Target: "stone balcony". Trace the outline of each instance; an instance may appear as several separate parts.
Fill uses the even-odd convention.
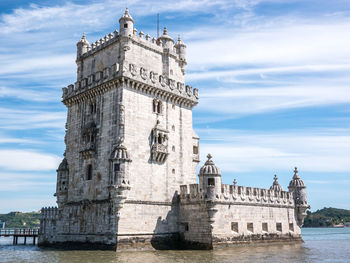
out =
[[[152,159],[154,162],[158,162],[163,163],[166,159],[169,153],[168,154],[167,146],[166,146],[162,144],[155,144],[153,145],[151,150],[152,154]]]

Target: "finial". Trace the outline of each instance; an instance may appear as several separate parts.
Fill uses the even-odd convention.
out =
[[[129,15],[129,11],[127,6],[126,8],[125,13],[125,15]]]
[[[85,34],[85,32],[83,32],[82,40],[85,40],[86,39]]]
[[[164,27],[163,35],[167,35],[167,29],[168,28]]]
[[[237,185],[237,181],[238,180],[234,179],[233,184],[235,187]]]
[[[278,180],[278,178],[276,174],[274,176],[274,181],[277,182]]]
[[[209,161],[212,157],[213,156],[209,153],[207,156],[207,157]]]
[[[180,34],[178,34],[178,40],[180,43],[181,39]]]

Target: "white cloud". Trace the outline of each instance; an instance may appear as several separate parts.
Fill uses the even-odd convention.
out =
[[[10,130],[36,129],[43,128],[51,128],[60,129],[63,131],[66,117],[66,112],[49,112],[36,110],[32,110],[18,109],[19,110],[12,109],[0,108],[0,128]]]
[[[40,90],[36,89],[26,89],[2,87],[0,85],[0,98],[14,98],[24,100],[41,102],[50,101],[59,101],[60,95],[59,89],[55,90],[45,91],[44,88]]]
[[[30,150],[8,149],[0,149],[0,168],[8,170],[23,171],[41,171],[52,170],[57,169],[58,165],[61,160],[61,158],[55,155],[51,154],[41,153],[36,151]]]
[[[283,132],[275,133],[271,132],[261,133],[256,133],[247,131],[227,130],[214,129],[210,130],[198,130],[201,137],[201,150],[202,160],[205,160],[205,155],[210,152],[221,169],[226,172],[269,171],[273,172],[277,169],[282,170],[290,170],[295,166],[301,167],[302,170],[316,172],[350,172],[350,164],[349,160],[350,152],[350,133],[348,130],[343,132],[335,131],[330,131],[320,132],[314,131],[304,132]]]
[[[277,110],[314,106],[350,103],[350,86],[324,86],[320,83],[319,85],[293,86],[262,88],[218,88],[210,90],[206,90],[200,93],[200,102],[198,106],[198,111],[210,112],[214,114],[219,114],[224,113],[234,117],[246,114],[262,113]]]

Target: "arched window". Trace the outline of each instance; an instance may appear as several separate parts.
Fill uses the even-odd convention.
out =
[[[92,166],[90,163],[87,167],[87,171],[86,178],[87,180],[91,180],[92,178]]]
[[[162,109],[162,105],[161,101],[158,101],[157,109],[157,113],[159,113],[160,114]]]
[[[161,144],[162,144],[162,136],[160,133],[158,136],[158,143]]]

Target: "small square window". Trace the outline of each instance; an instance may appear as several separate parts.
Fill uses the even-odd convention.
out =
[[[232,222],[231,225],[231,230],[234,232],[238,233],[238,222]]]
[[[189,225],[186,221],[184,224],[183,222],[185,232],[189,231]]]
[[[276,223],[276,229],[278,232],[282,232],[282,224],[280,223]]]
[[[193,146],[193,154],[198,154],[198,146]]]
[[[247,229],[248,231],[253,233],[254,231],[253,223],[247,223]]]
[[[128,24],[126,22],[124,25],[124,28],[128,28]]]
[[[266,223],[262,223],[262,231],[267,232],[268,232],[268,224]]]
[[[215,186],[215,179],[213,178],[208,178],[208,185],[211,186]]]
[[[294,225],[295,224],[291,223],[289,225],[289,230],[292,232],[294,232]]]
[[[114,171],[116,172],[120,171],[120,164],[119,163],[115,163],[114,166]]]

